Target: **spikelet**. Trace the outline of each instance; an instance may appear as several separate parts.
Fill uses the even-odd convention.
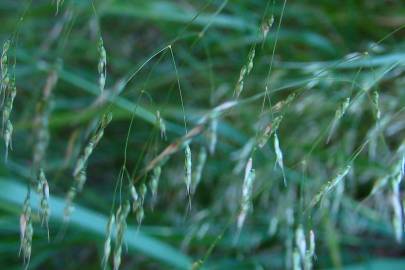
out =
[[[129,202],[126,202],[122,207],[121,205],[117,211],[116,216],[117,225],[116,223],[116,234],[114,250],[114,255],[113,260],[114,270],[118,270],[121,263],[122,250],[122,246],[124,241],[124,236],[127,226],[126,220],[128,215],[130,211],[130,206]]]
[[[373,91],[372,96],[372,102],[375,109],[374,112],[375,110],[375,116],[378,121],[381,117],[381,112],[379,104],[380,104],[378,91]]]
[[[349,173],[351,169],[351,165],[347,165],[344,169],[339,172],[334,178],[323,185],[318,193],[315,195],[310,204],[310,207],[314,207],[323,197],[324,196],[334,188],[339,182],[343,180],[345,176]]]
[[[49,234],[48,223],[50,214],[49,201],[49,186],[44,171],[40,168],[38,183],[38,191],[40,195],[40,211],[41,225],[45,224],[48,231],[48,241],[49,239]]]
[[[304,261],[307,247],[306,246],[306,241],[303,227],[301,226],[303,225],[299,225],[296,230],[295,233],[295,242],[297,250],[298,250],[301,262],[303,262]]]
[[[12,151],[12,140],[13,126],[10,120],[8,120],[6,124],[6,128],[5,128],[4,132],[5,150],[5,159],[7,162],[8,158],[8,152],[10,148]]]
[[[49,129],[49,117],[51,112],[52,106],[51,94],[57,83],[58,79],[58,70],[61,66],[57,66],[57,68],[53,69],[49,74],[43,90],[41,99],[38,102],[36,106],[36,114],[34,120],[34,134],[35,140],[33,152],[33,164],[34,171],[35,173],[40,166],[45,156],[46,150],[48,146],[50,138]]]
[[[130,186],[130,193],[132,200],[132,208],[134,212],[141,206],[141,204],[139,200],[139,196],[134,185],[132,183]]]
[[[235,94],[236,98],[238,98],[242,92],[244,87],[244,82],[245,78],[251,71],[253,67],[253,63],[255,55],[255,48],[253,47],[250,51],[248,55],[248,60],[246,64],[242,67],[240,73],[239,78],[235,87]]]
[[[199,184],[201,180],[204,167],[206,162],[207,156],[207,152],[205,147],[201,147],[198,157],[197,164],[194,171],[193,170],[192,179],[192,193],[194,194],[198,185]]]
[[[283,116],[282,115],[274,118],[272,122],[265,127],[261,132],[257,140],[257,145],[258,143],[259,148],[263,148],[266,144],[273,133],[275,133],[278,129],[281,122],[283,118]]]
[[[74,209],[73,202],[76,196],[77,192],[77,190],[75,186],[71,186],[66,196],[65,202],[64,213],[64,218],[63,218],[65,223],[69,221],[69,218]]]
[[[2,54],[1,53],[0,64],[1,73],[0,82],[0,96],[4,97],[6,89],[7,89],[10,81],[10,78],[8,70],[8,53],[10,46],[10,40],[6,40],[3,45]]]
[[[335,114],[329,134],[327,139],[327,143],[329,142],[332,136],[335,131],[340,120],[344,115],[348,108],[350,104],[350,97],[349,97],[344,100],[344,101],[339,107],[336,111]]]
[[[274,145],[276,156],[276,161],[282,172],[283,176],[284,185],[287,186],[286,179],[283,162],[283,155],[282,151],[280,147],[279,139],[278,138],[277,133],[274,133]]]
[[[14,78],[12,79],[9,84],[6,90],[5,95],[5,103],[3,109],[3,119],[2,126],[4,130],[4,126],[9,119],[12,111],[15,97],[16,97],[17,91]]]
[[[309,248],[306,252],[304,264],[304,269],[306,270],[310,270],[313,268],[313,264],[312,261],[315,255],[315,235],[313,231],[311,230],[310,229],[309,236]]]
[[[268,34],[268,33],[272,26],[274,22],[274,15],[271,16],[271,17],[264,20],[263,21],[261,25],[261,31],[263,36],[263,40],[265,40]]]
[[[252,206],[252,201],[251,203],[252,197],[253,185],[255,178],[255,170],[252,168],[253,164],[252,158],[250,158],[247,163],[245,169],[244,179],[242,188],[241,209],[237,219],[237,224],[238,234],[239,234],[242,228],[249,210],[250,210]]]
[[[106,238],[104,244],[104,251],[102,261],[102,268],[105,270],[107,269],[109,257],[111,252],[111,239],[113,234],[113,230],[115,225],[115,216],[116,215],[112,214],[109,219],[107,224],[106,231]]]
[[[142,206],[144,203],[147,191],[147,187],[145,183],[142,182],[140,185],[139,189],[139,193],[141,201]]]
[[[278,102],[274,105],[272,106],[271,110],[274,112],[279,112],[286,108],[288,106],[293,102],[296,97],[296,93],[294,92],[293,92],[284,100]]]
[[[81,171],[85,169],[88,160],[93,151],[103,136],[104,135],[104,131],[108,124],[111,122],[112,118],[112,114],[111,113],[107,113],[103,115],[102,119],[101,119],[97,128],[93,133],[81,156],[78,160],[74,169],[73,176],[77,176],[80,172]]]
[[[162,139],[166,140],[167,139],[166,134],[166,127],[165,123],[160,114],[160,113],[159,109],[156,113],[156,121],[160,131],[161,136],[161,140]]]
[[[103,40],[101,36],[100,37],[98,43],[99,62],[98,63],[99,83],[100,94],[101,93],[103,93],[105,87],[107,72],[107,58],[106,51],[105,49]]]
[[[22,254],[25,267],[25,269],[27,269],[29,265],[31,254],[32,244],[33,230],[31,213],[30,198],[30,192],[28,189],[27,193],[23,206],[23,210],[21,215],[20,218],[20,237],[21,239],[19,255],[21,255]]]
[[[56,14],[60,13],[59,12],[59,8],[60,10],[61,5],[63,5],[64,0],[56,0]]]
[[[159,182],[159,181],[161,174],[161,168],[162,167],[158,166],[153,169],[151,178],[149,184],[151,192],[153,199],[154,200],[155,200],[157,193]]]
[[[209,126],[207,132],[208,144],[208,148],[211,155],[213,155],[215,152],[217,141],[217,140],[218,118],[215,116],[211,116],[209,122]]]
[[[184,168],[185,170],[184,181],[186,185],[187,191],[187,193],[190,197],[191,192],[192,174],[192,156],[189,144],[186,144],[185,149],[185,163]]]

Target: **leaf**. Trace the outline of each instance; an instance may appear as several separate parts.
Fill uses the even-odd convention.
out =
[[[137,251],[147,256],[174,267],[182,269],[189,269],[191,265],[191,260],[185,255],[168,245],[158,240],[146,235],[130,225],[125,234],[125,242],[128,246],[128,250]],[[106,216],[81,206],[75,205],[75,210],[70,219],[70,224],[83,230],[93,233],[99,237],[100,241],[104,238],[105,230],[108,219]],[[0,188],[3,192],[0,193],[0,204],[3,209],[4,204],[10,204],[20,208],[24,199],[26,192],[25,186],[20,183],[15,179],[7,179],[2,177],[0,180]],[[54,196],[50,196],[51,220],[58,223],[63,223],[63,216],[64,200]],[[38,211],[39,198],[35,192],[31,192],[31,198],[33,211]],[[17,227],[18,218],[15,225]]]

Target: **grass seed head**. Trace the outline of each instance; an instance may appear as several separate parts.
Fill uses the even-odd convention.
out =
[[[184,181],[186,185],[187,190],[187,194],[190,194],[190,191],[192,179],[191,180],[192,174],[192,157],[191,150],[189,144],[186,144],[185,149],[185,164],[184,166],[185,170]]]
[[[164,121],[160,114],[160,113],[159,109],[156,113],[156,121],[160,131],[161,136],[161,140],[162,139],[166,140],[167,139],[166,134],[166,126]]]
[[[278,138],[277,133],[274,133],[274,145],[276,156],[276,161],[282,172],[284,183],[285,187],[287,185],[286,180],[286,178],[284,168],[283,157],[283,153],[280,147],[279,139]]]
[[[323,185],[318,193],[315,195],[310,204],[310,207],[314,207],[323,197],[324,196],[332,190],[338,183],[344,179],[346,175],[350,172],[351,168],[351,165],[347,165],[344,169],[339,172],[334,178]]]
[[[115,225],[115,215],[113,214],[111,214],[107,224],[106,231],[106,238],[104,244],[104,251],[102,261],[102,266],[103,270],[106,270],[108,265],[108,262],[111,251],[111,241],[113,233],[113,229]]]
[[[5,150],[5,159],[7,162],[8,158],[8,152],[10,148],[12,151],[12,142],[13,126],[10,120],[8,120],[6,124],[6,127],[4,132]]]
[[[247,163],[245,169],[245,174],[242,189],[241,208],[237,221],[237,226],[238,232],[240,232],[242,228],[246,218],[247,214],[251,208],[252,202],[251,203],[252,197],[253,185],[255,178],[255,171],[252,167],[252,162],[253,164],[252,158],[250,158]]]
[[[106,51],[105,49],[103,40],[101,36],[100,37],[98,43],[99,63],[98,63],[99,83],[100,92],[102,93],[104,91],[106,80],[107,72],[106,68],[107,62],[107,58]]]
[[[161,168],[162,167],[158,166],[153,169],[151,178],[149,183],[150,187],[151,193],[154,199],[156,197],[158,188],[159,181],[161,174]]]

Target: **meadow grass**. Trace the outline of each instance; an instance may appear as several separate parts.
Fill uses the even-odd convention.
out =
[[[403,8],[400,2],[362,1],[321,2],[276,0],[234,1],[92,1],[63,0],[51,1],[4,1],[0,5],[1,27],[0,90],[4,152],[0,180],[0,236],[0,265],[9,269],[173,269],[361,269],[367,266],[389,269],[402,269],[404,215],[403,180],[405,172],[405,54]]]

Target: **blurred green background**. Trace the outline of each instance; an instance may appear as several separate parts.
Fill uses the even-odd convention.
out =
[[[218,142],[215,154],[209,155],[189,211],[186,189],[183,179],[184,151],[173,154],[163,167],[156,200],[149,196],[145,204],[145,218],[139,227],[134,214],[129,215],[121,269],[190,269],[193,262],[203,259],[205,269],[286,269],[292,267],[288,247],[299,224],[307,231],[314,230],[316,238],[314,269],[405,269],[405,245],[395,242],[390,184],[378,182],[390,173],[405,153],[405,6],[403,1],[374,0],[310,1],[254,0],[196,1],[186,0],[160,1],[112,0],[94,1],[64,0],[56,13],[56,1],[44,0],[22,1],[0,0],[0,45],[13,36],[15,41],[9,57],[15,66],[17,93],[11,118],[14,126],[13,147],[7,162],[2,158],[0,168],[0,263],[1,269],[22,269],[24,264],[18,254],[20,244],[19,217],[32,173],[33,150],[36,144],[34,119],[47,81],[55,73],[58,79],[50,97],[49,132],[50,138],[43,164],[49,182],[51,199],[50,242],[37,217],[38,197],[33,191],[34,235],[29,269],[100,269],[106,224],[114,198],[128,198],[128,187],[124,183],[120,192],[115,190],[120,169],[124,161],[124,151],[132,113],[134,118],[127,146],[127,168],[136,176],[166,147],[185,133],[177,78],[180,83],[188,131],[196,126],[218,105],[235,99],[234,91],[242,66],[246,64],[250,49],[256,48],[253,69],[244,81],[244,89],[234,106],[218,118]],[[73,181],[72,174],[73,167],[99,117],[106,109],[113,112],[113,120],[90,158],[85,187],[75,200],[75,210],[68,225],[63,223],[64,198]],[[236,216],[239,210],[244,167],[251,154],[256,172],[252,210],[248,215],[240,236],[236,242]],[[276,157],[272,141],[252,154],[254,142],[262,127],[272,119],[274,113],[283,116],[278,135],[283,152],[287,186],[283,185],[282,171],[275,165]],[[309,208],[312,197],[349,161],[353,161],[352,168],[344,183],[326,195],[320,204]],[[104,95],[98,89],[98,40],[101,33],[107,55],[107,79]],[[192,139],[193,167],[197,164],[198,151],[208,143],[205,133]],[[333,131],[331,127],[336,111],[347,97],[351,98],[350,106]],[[158,110],[166,122],[167,140],[161,139],[155,116]],[[278,104],[281,108],[266,106],[262,112],[263,95],[267,86],[272,105]],[[266,36],[262,32],[273,16],[274,22]],[[291,104],[280,103],[292,94],[296,95]],[[379,92],[378,105],[373,98],[373,92]],[[288,213],[293,213],[294,221],[289,225]],[[375,117],[378,109],[382,117]]]

